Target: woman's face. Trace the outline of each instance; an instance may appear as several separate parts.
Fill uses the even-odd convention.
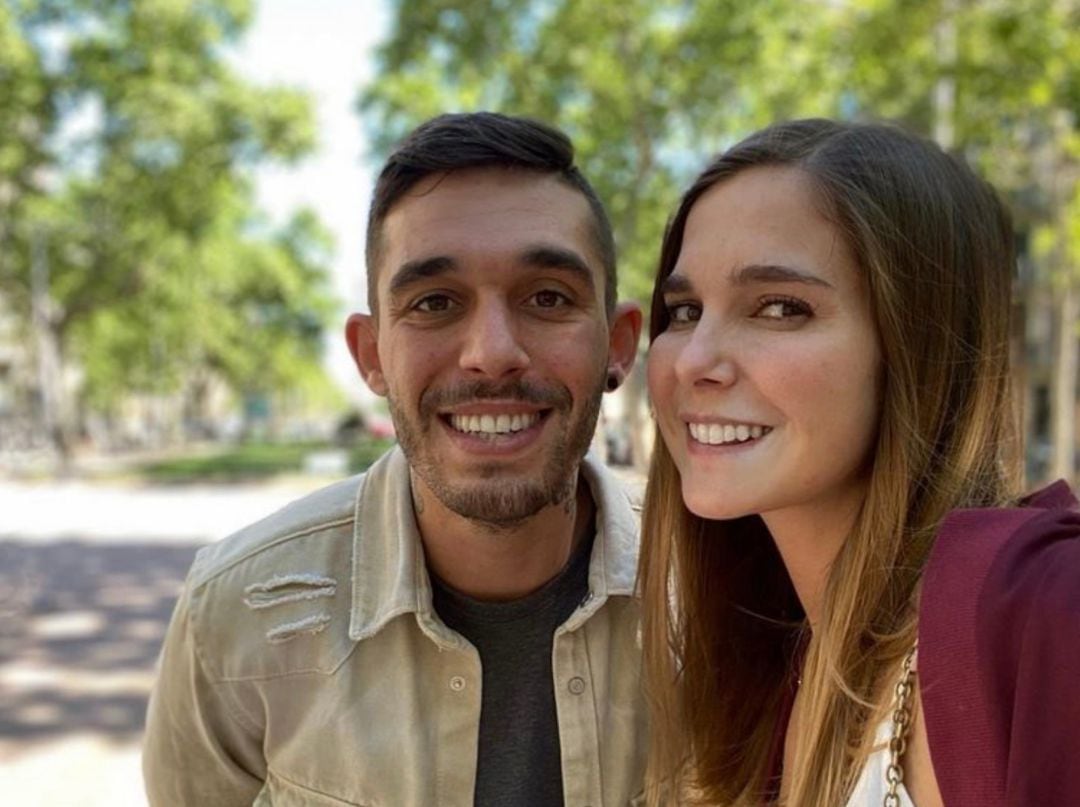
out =
[[[771,166],[748,169],[710,188],[691,208],[675,269],[662,285],[670,323],[651,345],[648,366],[649,386],[661,434],[680,472],[684,502],[692,512],[704,518],[727,519],[749,514],[811,516],[816,521],[852,511],[864,495],[867,458],[877,430],[881,358],[865,280],[838,229],[819,212],[808,176],[797,168]]]

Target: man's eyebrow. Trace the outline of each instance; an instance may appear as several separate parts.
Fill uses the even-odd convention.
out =
[[[756,283],[797,283],[833,288],[832,284],[815,274],[789,266],[771,264],[753,264],[742,267],[732,275],[732,282],[737,285],[750,285]]]
[[[566,271],[578,277],[592,289],[596,286],[592,271],[582,256],[572,250],[550,245],[539,245],[528,248],[521,253],[520,258],[523,264],[536,268],[552,269]]]
[[[389,289],[389,295],[394,296],[409,286],[425,279],[441,275],[455,270],[458,266],[453,259],[447,256],[436,256],[432,257],[408,261],[401,265],[390,280]]]

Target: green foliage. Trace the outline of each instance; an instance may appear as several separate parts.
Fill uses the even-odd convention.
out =
[[[684,35],[700,12],[686,3],[602,0],[549,2],[525,0],[453,3],[403,0],[397,4],[393,31],[378,53],[380,79],[369,86],[361,101],[378,149],[385,150],[420,120],[442,111],[492,107],[555,122],[574,138],[580,163],[609,209],[620,250],[621,293],[644,299],[665,218],[675,200],[678,185],[692,167],[679,163],[684,154],[664,150],[682,134],[701,130],[733,88],[725,69],[708,70],[688,51],[694,46]]]
[[[798,112],[817,102],[817,92],[795,92],[784,82],[766,81],[766,57],[782,51],[792,64],[805,64],[808,82],[820,71],[809,57],[814,35],[806,32],[797,4],[772,0],[751,4],[729,0],[707,4],[670,0],[597,0],[432,2],[428,0],[398,0],[391,34],[378,53],[379,77],[364,92],[360,102],[379,153],[386,150],[420,120],[442,111],[493,108],[555,122],[575,139],[579,163],[607,205],[614,224],[620,253],[621,294],[641,300],[647,298],[665,220],[686,180],[733,135],[767,119],[776,106]],[[749,91],[757,77],[763,93]]]
[[[0,5],[0,97],[3,101],[0,105],[0,182],[24,187],[30,183],[29,173],[44,160],[40,142],[33,136],[51,126],[51,110],[47,107],[48,80],[38,55],[22,35],[11,9],[6,5]],[[5,197],[16,192],[13,186],[0,196],[0,206],[11,201]]]
[[[246,27],[252,14],[249,0],[143,0],[133,3],[105,3],[94,0],[21,0],[0,7],[0,93],[0,205],[11,215],[0,235],[0,292],[14,300],[16,309],[28,310],[32,253],[36,243],[47,261],[54,327],[65,353],[83,369],[85,402],[106,410],[131,391],[182,392],[192,378],[211,370],[239,392],[272,392],[319,384],[318,356],[322,330],[335,310],[326,277],[332,243],[311,212],[300,212],[281,229],[266,226],[254,206],[249,169],[268,160],[295,162],[313,149],[316,131],[308,97],[290,88],[251,86],[233,73],[221,54]]]
[[[146,481],[161,484],[182,484],[200,482],[238,482],[265,479],[284,474],[296,474],[302,471],[305,458],[316,452],[336,449],[331,445],[320,443],[265,443],[251,442],[227,448],[217,448],[205,454],[183,456],[143,464],[135,469],[138,476]],[[364,438],[348,449],[347,467],[349,473],[359,473],[365,470],[394,443],[389,440],[374,438]]]
[[[1033,233],[1033,256],[1039,281],[1053,284],[1074,273],[1080,251],[1078,208],[1074,201],[1080,171],[1080,60],[1080,4],[1073,0],[1034,0],[1021,4],[987,0],[862,0],[851,5],[850,21],[837,38],[838,50],[847,54],[846,85],[861,114],[897,118],[929,136],[942,121],[951,123],[954,135],[950,148],[963,153],[1009,200],[1019,229]],[[952,99],[935,103],[935,90],[951,83]]]
[[[812,115],[897,119],[929,135],[945,117],[955,130],[954,147],[965,152],[1009,196],[1024,228],[1053,219],[1066,200],[1047,191],[1048,164],[1072,172],[1078,157],[1076,129],[1080,95],[1080,5],[1074,0],[1035,0],[1021,4],[990,0],[848,0],[808,3],[786,0],[694,2],[687,0],[465,0],[396,0],[390,34],[378,53],[378,75],[359,100],[379,156],[419,121],[440,112],[485,108],[535,116],[559,125],[574,138],[582,167],[610,209],[620,247],[621,293],[642,300],[647,297],[663,225],[681,189],[712,153],[753,129],[778,119]],[[944,104],[937,96],[951,86],[954,101]]]

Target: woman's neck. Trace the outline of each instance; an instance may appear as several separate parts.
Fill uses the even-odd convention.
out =
[[[819,622],[824,594],[832,566],[843,545],[851,533],[865,497],[865,486],[860,486],[848,495],[825,503],[817,502],[762,514],[762,518],[776,545],[812,630]]]

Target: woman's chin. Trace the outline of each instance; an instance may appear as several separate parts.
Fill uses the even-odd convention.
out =
[[[758,511],[747,502],[740,502],[736,497],[725,496],[714,489],[708,490],[690,489],[684,483],[682,491],[684,503],[688,510],[699,518],[711,520],[731,520],[752,514]]]

